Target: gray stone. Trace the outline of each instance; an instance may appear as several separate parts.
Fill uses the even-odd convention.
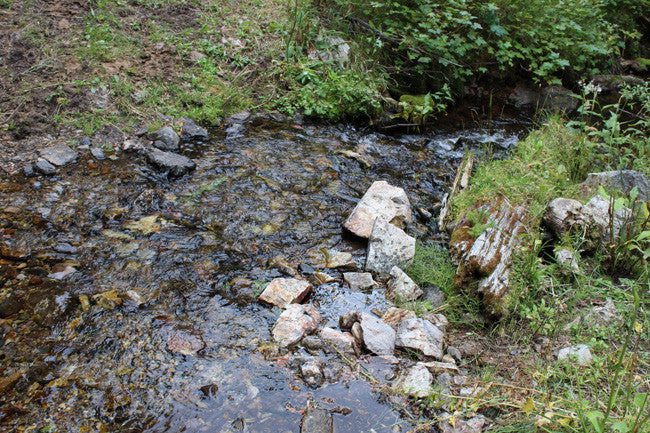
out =
[[[251,114],[247,111],[241,111],[243,112],[236,113],[230,116],[226,121],[226,123],[231,124],[239,124],[243,123],[247,120],[248,120]]]
[[[580,272],[580,269],[578,265],[578,262],[573,252],[567,249],[561,249],[556,251],[555,252],[555,256],[557,263],[566,269],[570,270],[576,273]]]
[[[34,176],[34,169],[32,165],[30,164],[28,164],[23,167],[23,173],[26,177],[30,177]]]
[[[423,294],[421,300],[423,302],[429,302],[429,303],[433,309],[437,308],[443,305],[446,301],[445,295],[440,288],[434,285],[430,285],[422,288]]]
[[[308,54],[308,58],[312,60],[318,60],[326,62],[335,61],[342,65],[346,63],[349,59],[350,47],[348,43],[341,38],[335,37],[316,38],[316,46],[321,47],[321,49],[311,49]]]
[[[38,158],[35,164],[34,165],[36,170],[45,175],[52,175],[56,173],[56,167],[43,158]]]
[[[592,236],[600,238],[604,242],[615,241],[619,238],[621,229],[624,225],[632,213],[631,209],[624,207],[614,212],[613,221],[611,221],[609,209],[611,205],[609,200],[597,195],[592,198],[583,208],[583,213],[587,222],[591,227],[596,229],[597,233],[592,233]],[[610,223],[614,233],[610,233]]]
[[[582,366],[586,366],[590,364],[592,360],[592,355],[589,346],[582,344],[577,345],[564,348],[559,351],[557,356],[559,361],[567,360],[571,360],[574,358],[578,365]]]
[[[460,363],[462,359],[462,356],[460,350],[452,346],[448,346],[446,350],[447,352],[456,362]]]
[[[391,327],[396,328],[401,321],[407,319],[411,319],[416,318],[415,312],[401,308],[391,307],[386,312],[382,317],[382,321],[390,325]]]
[[[632,170],[622,170],[620,171],[613,171],[593,173],[589,173],[583,184],[584,187],[589,189],[592,193],[596,192],[599,185],[603,186],[610,189],[618,189],[627,195],[636,186],[639,192],[638,199],[644,201],[648,200],[650,188],[650,184],[647,177],[643,173]]]
[[[586,322],[596,324],[606,324],[621,321],[622,318],[615,305],[612,299],[607,299],[605,305],[598,307],[593,307],[586,317]]]
[[[482,415],[478,415],[468,420],[458,419],[452,424],[447,420],[443,420],[438,423],[439,428],[442,433],[481,433],[483,428],[485,424],[485,419]]]
[[[339,321],[339,327],[342,329],[351,329],[354,324],[355,323],[359,321],[360,319],[359,313],[356,311],[351,311],[346,314],[342,316],[340,316]]]
[[[293,278],[276,278],[270,282],[261,294],[260,293],[259,299],[263,301],[277,306],[281,308],[286,308],[289,304],[298,303],[303,300],[312,288],[311,284],[306,281]]]
[[[306,411],[301,421],[300,429],[300,433],[333,433],[333,418],[331,413],[325,410],[313,408],[309,407]]]
[[[232,139],[242,137],[245,131],[246,131],[246,127],[243,124],[239,123],[235,123],[230,126],[225,130],[226,134],[226,139]]]
[[[50,163],[55,166],[64,166],[74,161],[79,157],[78,153],[68,146],[60,144],[39,150],[40,156]]]
[[[297,344],[305,335],[313,333],[318,329],[321,321],[321,315],[312,305],[290,304],[286,309],[279,317],[272,329],[272,335],[276,342],[282,347],[288,347]]]
[[[395,389],[417,398],[423,398],[431,394],[432,390],[431,385],[433,381],[433,376],[427,367],[422,363],[417,363],[416,365],[409,368],[404,375],[396,384]]]
[[[366,263],[366,270],[378,272],[387,273],[395,266],[408,265],[412,260],[415,254],[415,238],[408,235],[402,230],[394,225],[389,223],[388,220],[382,217],[377,217],[369,240],[368,253]]]
[[[554,85],[542,89],[540,99],[540,109],[570,112],[578,108],[579,104],[579,99],[576,94],[561,86]]]
[[[105,159],[105,155],[102,149],[98,147],[92,147],[90,150],[91,154],[94,158],[98,160],[102,160]]]
[[[202,127],[197,124],[190,118],[184,117],[183,120],[183,124],[181,134],[182,139],[185,141],[206,141],[210,139],[207,129]]]
[[[395,266],[390,270],[391,279],[388,286],[389,292],[389,297],[394,300],[409,301],[417,299],[424,293],[413,280],[397,266]]]
[[[584,224],[584,216],[582,213],[582,204],[576,200],[563,198],[556,198],[550,202],[545,212],[543,219],[546,225],[557,237],[561,237],[573,227]]]
[[[539,102],[540,94],[536,91],[521,85],[517,85],[512,92],[508,97],[509,101],[518,107],[523,108],[536,108]]]
[[[366,192],[345,222],[344,227],[356,235],[363,238],[369,238],[372,232],[377,218],[381,216],[389,222],[400,229],[404,229],[408,223],[412,222],[411,210],[410,203],[406,194],[402,188],[395,187],[390,185],[384,181],[375,181]]]
[[[304,381],[312,388],[316,388],[322,385],[324,381],[324,376],[322,371],[320,362],[317,359],[313,358],[307,361],[300,366],[301,375]]]
[[[426,356],[431,356],[440,360],[443,356],[443,342],[444,336],[442,331],[428,320],[421,319],[417,319],[406,319],[399,324],[397,331],[396,346],[399,347],[419,350]]]
[[[356,344],[355,340],[351,334],[346,332],[342,332],[328,327],[324,327],[319,331],[319,336],[322,341],[327,352],[339,352],[347,354],[353,354],[356,352],[355,348]]]
[[[347,283],[351,290],[358,291],[362,291],[373,288],[377,284],[372,277],[372,273],[365,273],[349,272],[343,274],[343,280]]]
[[[146,158],[152,165],[161,170],[167,171],[170,177],[179,177],[194,170],[196,165],[192,160],[184,156],[175,153],[162,151],[154,148],[151,148],[146,151]]]
[[[149,134],[149,138],[154,142],[153,145],[157,148],[164,151],[173,151],[179,149],[180,138],[176,132],[171,126],[166,126],[158,130]]]
[[[396,339],[396,332],[392,327],[374,316],[367,313],[360,313],[360,325],[362,333],[363,341],[367,349],[371,352],[378,355],[393,355]]]

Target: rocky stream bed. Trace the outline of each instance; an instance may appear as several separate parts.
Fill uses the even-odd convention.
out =
[[[281,121],[268,116],[235,116],[227,128],[211,131],[207,140],[196,129],[178,141],[161,136],[156,148],[147,148],[157,137],[132,137],[109,148],[98,148],[91,138],[63,143],[51,142],[40,151],[24,174],[0,177],[0,303],[1,431],[304,432],[408,432],[420,419],[405,392],[392,392],[400,381],[428,375],[457,393],[475,393],[464,381],[460,350],[445,348],[428,358],[455,366],[418,365],[404,352],[385,353],[354,341],[349,348],[330,349],[322,342],[346,327],[339,319],[352,311],[360,313],[347,324],[354,336],[354,324],[375,321],[393,305],[386,298],[388,275],[374,273],[374,285],[363,274],[368,243],[341,227],[372,182],[383,180],[404,190],[413,210],[406,232],[424,242],[446,238],[437,229],[436,212],[465,150],[505,152],[515,145],[526,125],[513,121],[492,122],[489,129],[438,130],[416,135],[386,136],[345,125],[321,126]],[[287,349],[271,332],[284,310],[257,299],[269,282],[279,278],[296,278],[312,285],[302,304],[317,309],[324,330]]]

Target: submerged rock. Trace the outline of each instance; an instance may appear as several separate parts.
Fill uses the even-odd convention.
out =
[[[420,351],[426,356],[430,356],[440,360],[443,356],[443,342],[444,336],[442,331],[428,320],[415,318],[403,320],[399,325],[397,330],[396,347],[415,349]]]
[[[161,170],[168,172],[171,177],[179,177],[194,170],[196,165],[192,160],[184,156],[175,153],[163,151],[155,148],[151,148],[146,151],[146,158],[153,166]]]
[[[377,355],[393,355],[396,339],[396,332],[391,326],[385,323],[378,318],[367,313],[360,313],[360,325],[364,344],[369,351]]]
[[[368,252],[366,263],[366,270],[384,273],[389,273],[394,266],[408,265],[415,255],[415,238],[408,235],[402,230],[389,222],[384,217],[378,217],[375,222],[369,241]]]
[[[309,407],[305,412],[301,421],[300,429],[300,433],[333,433],[333,418],[331,413],[325,410],[313,408]]]
[[[300,366],[300,372],[303,379],[311,388],[316,388],[322,385],[324,381],[324,377],[320,361],[315,358],[311,358],[305,362]]]
[[[332,249],[326,250],[327,249],[315,250],[307,251],[313,265],[319,268],[340,268],[355,269],[357,265],[353,258],[351,253],[347,252],[342,252]]]
[[[282,347],[288,347],[297,343],[306,335],[315,332],[319,327],[321,320],[321,315],[312,305],[289,304],[286,309],[279,317],[272,330],[273,339]]]
[[[403,230],[408,223],[412,222],[411,210],[410,203],[406,194],[402,188],[395,187],[390,185],[384,181],[375,181],[366,192],[345,222],[344,227],[351,232],[360,237],[369,238],[372,232],[376,217],[382,217],[395,226]]]
[[[277,278],[272,280],[260,295],[259,299],[263,301],[277,306],[281,308],[287,308],[288,304],[298,303],[303,300],[312,288],[311,284],[306,281],[293,278]]]
[[[347,283],[351,290],[358,291],[362,291],[370,289],[378,284],[373,279],[371,273],[348,272],[343,274],[343,280]]]
[[[166,126],[158,130],[149,134],[149,139],[153,140],[153,146],[161,150],[166,151],[173,151],[179,149],[180,138],[176,132],[171,126]]]
[[[395,300],[410,301],[417,299],[422,296],[423,292],[415,282],[405,273],[398,267],[394,266],[390,271],[391,279],[388,286],[390,298]]]
[[[196,332],[196,331],[184,329],[175,329],[170,334],[167,340],[167,347],[169,351],[186,355],[194,355],[199,351],[205,348],[206,345],[201,335]]]
[[[40,156],[55,166],[64,166],[74,161],[79,157],[78,153],[68,146],[60,144],[39,150]]]

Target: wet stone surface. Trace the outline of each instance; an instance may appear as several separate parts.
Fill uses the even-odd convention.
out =
[[[341,225],[374,180],[383,179],[404,189],[414,208],[433,209],[452,179],[462,151],[453,149],[459,138],[479,149],[482,141],[513,145],[517,138],[501,129],[491,133],[473,130],[415,136],[388,137],[343,126],[319,127],[268,122],[260,129],[248,122],[236,140],[228,140],[223,130],[210,131],[210,140],[196,147],[184,144],[178,155],[194,173],[171,181],[149,165],[144,154],[110,149],[103,161],[82,149],[76,164],[57,169],[57,176],[0,177],[0,246],[4,247],[0,263],[0,316],[2,392],[0,404],[3,408],[0,431],[18,431],[29,426],[42,431],[152,431],[217,432],[221,431],[298,432],[303,411],[311,402],[332,414],[333,431],[392,432],[396,425],[407,431],[410,424],[367,379],[339,363],[339,354],[314,347],[322,369],[323,384],[312,388],[285,360],[305,347],[280,348],[270,333],[282,310],[256,301],[264,286],[292,269],[306,279],[315,271],[308,251],[336,251],[349,254],[355,263],[364,263],[366,244],[344,235]],[[342,278],[350,267],[328,267],[325,271],[335,279],[315,285],[305,301],[315,306],[323,317],[321,325],[340,332],[339,317],[354,309],[363,314],[390,308],[382,287],[353,292]],[[379,377],[396,376],[393,364],[364,352],[367,364]],[[408,231],[422,239],[436,236],[425,223],[416,221]],[[340,153],[343,149],[373,158],[370,168]],[[286,266],[269,266],[270,258],[286,256]],[[329,330],[328,338],[336,341],[342,336]],[[352,341],[344,334],[345,351]]]

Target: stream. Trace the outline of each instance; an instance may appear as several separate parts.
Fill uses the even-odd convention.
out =
[[[325,383],[313,389],[301,379],[291,359],[308,351],[301,347],[280,351],[272,342],[270,331],[281,310],[255,301],[265,283],[295,270],[307,279],[315,266],[312,253],[331,249],[350,253],[362,271],[367,245],[343,232],[341,225],[373,180],[385,180],[406,190],[416,217],[418,207],[432,214],[448,189],[465,150],[503,157],[531,125],[523,119],[501,118],[478,127],[443,127],[418,134],[385,135],[347,125],[328,126],[279,122],[260,116],[248,120],[240,136],[227,136],[223,130],[212,130],[210,143],[184,145],[181,152],[197,163],[194,173],[171,181],[149,167],[142,156],[124,151],[107,152],[109,158],[98,162],[85,152],[77,163],[63,168],[54,177],[0,177],[0,231],[4,250],[0,263],[0,377],[21,374],[1,397],[0,431],[151,432],[298,432],[303,410],[310,404],[332,412],[335,432],[407,432],[416,420],[406,409],[406,399],[381,391],[381,384],[396,378],[409,360],[392,361],[367,354],[349,361],[335,354],[317,354],[325,363]],[[326,269],[335,281],[315,286],[307,301],[317,306],[327,326],[338,327],[338,317],[352,310],[367,312],[386,309],[388,302],[379,288],[369,293],[351,292],[342,282],[340,269]],[[420,241],[442,240],[444,236],[436,231],[436,219],[417,218],[408,231]]]

